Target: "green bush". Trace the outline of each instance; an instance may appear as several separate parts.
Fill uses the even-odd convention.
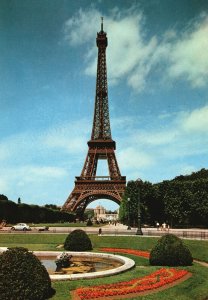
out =
[[[89,226],[93,226],[93,224],[91,220],[92,219],[88,219],[86,225]]]
[[[159,239],[157,243],[150,253],[150,257],[149,260],[151,265],[168,266],[187,266],[192,265],[193,259],[190,251],[183,243],[181,239],[176,236],[172,234],[168,234]]]
[[[86,233],[86,232],[80,229],[75,229],[77,230],[72,231],[67,237],[64,244],[64,248],[65,250],[76,251],[83,251],[92,250],[92,244],[90,239]]]
[[[0,294],[2,300],[44,300],[50,298],[55,292],[51,286],[51,281],[48,272],[35,255],[24,248],[11,248],[4,252],[0,256]]]

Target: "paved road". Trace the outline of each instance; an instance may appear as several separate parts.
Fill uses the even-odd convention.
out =
[[[172,233],[180,237],[185,238],[205,240],[208,240],[208,229],[199,229],[195,228],[181,229],[171,229],[163,231],[164,230],[158,230],[155,228],[142,228],[143,235],[146,236],[161,236],[167,233]],[[41,233],[39,234],[49,233],[53,234],[54,233],[69,233],[74,230],[77,229],[82,229],[86,231],[87,233],[92,234],[99,234],[99,227],[49,227],[49,231],[39,231],[40,227],[32,227],[32,231],[25,232],[28,234]],[[131,228],[131,230],[128,230],[126,225],[121,224],[117,223],[116,225],[109,224],[101,227],[102,231],[102,235],[136,235],[137,229],[138,228]],[[17,232],[11,231],[11,227],[4,227],[0,232],[1,233],[20,233],[22,232]]]

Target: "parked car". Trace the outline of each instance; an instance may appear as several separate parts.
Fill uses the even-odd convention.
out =
[[[22,231],[20,230],[25,231],[30,231],[31,230],[30,226],[24,223],[19,223],[11,227],[11,230],[17,230]]]
[[[38,229],[39,233],[41,231],[49,231],[49,227],[48,226],[44,226],[46,227],[40,228]]]

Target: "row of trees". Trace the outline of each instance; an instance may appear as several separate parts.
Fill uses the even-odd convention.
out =
[[[166,181],[156,184],[151,184],[150,182],[134,181],[129,181],[120,208],[120,220],[123,222],[128,223],[128,217],[130,220],[131,226],[137,225],[138,217],[138,201],[140,197],[141,219],[143,224],[148,224],[155,225],[156,221],[160,223],[165,222],[171,226],[201,226],[208,227],[208,170],[202,169],[201,171],[185,176],[179,176],[170,181]],[[128,197],[130,201],[128,204]]]
[[[18,202],[17,204],[12,201],[8,200],[8,198],[4,195],[0,195],[0,220],[5,220],[9,223],[13,224],[19,222],[38,223],[42,223],[65,222],[71,222],[75,220],[75,214],[70,214],[66,212],[61,212],[56,206],[46,205],[46,207],[42,207],[37,205],[30,205]]]

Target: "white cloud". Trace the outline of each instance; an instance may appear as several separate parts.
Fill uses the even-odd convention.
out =
[[[2,181],[5,186],[11,185],[13,181],[18,181],[20,186],[26,183],[35,183],[50,180],[61,178],[67,175],[67,173],[65,169],[61,167],[48,166],[40,165],[24,165],[23,163],[23,166],[16,167],[12,167],[4,168],[3,171],[3,176],[2,174],[3,179]]]
[[[208,125],[208,105],[201,108],[195,110],[186,116],[184,118],[182,121],[182,128],[186,131],[188,131],[194,133],[196,132],[201,133],[207,133]]]
[[[9,136],[1,141],[0,146],[0,158],[1,164],[5,164],[10,160],[14,159],[14,157],[16,161],[18,161],[20,157],[24,157],[25,160],[27,156],[27,154],[31,153],[31,149],[33,148],[34,138],[33,134],[23,133],[19,133],[21,134],[13,135]]]
[[[133,117],[129,116],[123,116],[121,117],[117,117],[111,118],[111,125],[112,125],[111,127],[116,130],[126,129],[128,126],[128,128],[132,126],[133,126],[135,121]]]
[[[4,143],[0,143],[0,161],[3,161],[8,158],[10,154],[8,150],[5,146]]]
[[[69,153],[74,154],[72,153],[77,154],[81,152],[85,149],[87,139],[90,139],[90,130],[89,123],[87,120],[83,119],[84,120],[75,121],[52,128],[42,134],[42,144],[49,148],[58,148],[64,150]]]
[[[68,185],[63,184],[69,176],[68,172],[64,168],[60,167],[55,167],[52,165],[43,165],[45,164],[37,165],[26,165],[22,161],[22,165],[18,167],[14,165],[7,167],[1,168],[2,174],[0,182],[0,193],[6,194],[8,198],[14,201],[19,197],[28,203],[36,203],[40,205],[41,202],[50,203],[57,200],[63,204],[64,201],[62,193],[64,189]]]
[[[85,11],[81,9],[80,9],[76,15],[66,21],[64,26],[64,30],[65,38],[70,44],[75,46],[80,45],[86,42],[95,37],[96,32],[94,24],[98,24],[98,23],[100,19],[100,15],[97,10],[93,9]]]
[[[187,32],[184,32],[181,38],[173,43],[171,51],[169,57],[171,64],[169,71],[170,76],[176,78],[181,77],[185,79],[190,82],[193,87],[198,87],[205,86],[208,82],[208,37],[208,17],[202,17],[198,21],[189,28]]]
[[[122,170],[134,169],[146,168],[152,166],[154,163],[154,158],[149,155],[143,152],[139,149],[138,150],[132,145],[128,146],[130,147],[124,149],[124,150],[119,151],[118,156],[119,165],[120,165]]]
[[[108,77],[110,84],[115,84],[124,79],[126,82],[134,91],[139,92],[145,89],[147,82],[158,65],[161,67],[157,70],[158,74],[158,78],[165,78],[170,80],[174,78],[179,78],[189,82],[194,87],[200,87],[208,84],[208,18],[205,14],[199,17],[197,21],[190,23],[188,28],[186,28],[180,33],[171,29],[165,32],[162,38],[158,36],[153,36],[148,39],[145,33],[145,27],[144,16],[136,8],[125,11],[125,12],[115,8],[108,16],[104,17],[104,29],[108,34],[109,47],[107,49],[107,55]],[[81,10],[65,23],[65,37],[71,45],[76,46],[87,43],[86,65],[85,72],[88,75],[96,75],[97,50],[95,46],[95,24],[99,24],[101,13],[93,7],[90,11]]]
[[[110,78],[115,79],[119,79],[120,77],[128,75],[129,72],[131,72],[142,58],[144,54],[142,50],[144,48],[139,25],[140,24],[141,16],[139,15],[132,15],[131,19],[129,16],[117,21],[109,20],[107,28],[109,41],[109,56],[108,54],[109,62],[109,74]]]
[[[154,36],[148,43],[144,41],[142,24],[143,18],[141,13],[136,13],[131,10],[126,12],[126,15],[122,14],[118,9],[112,11],[112,15],[104,17],[104,29],[108,34],[109,47],[107,49],[108,53],[107,57],[108,75],[109,82],[115,84],[124,77],[127,77],[127,83],[132,87],[136,89],[142,89],[145,84],[145,79],[150,70],[149,63],[149,56],[153,55],[157,41]],[[101,13],[97,10],[93,9],[88,11],[78,10],[80,11],[65,23],[65,37],[71,45],[75,46],[80,45],[83,43],[89,42],[90,46],[86,55],[87,66],[84,72],[88,75],[95,75],[96,73],[97,59],[95,43],[95,31],[94,33],[95,24],[99,24],[99,21]]]
[[[8,189],[8,185],[5,179],[1,178],[0,179],[0,194],[2,194],[6,193]]]
[[[86,148],[86,141],[90,136],[89,126],[87,120],[80,120],[68,123],[67,123],[49,128],[43,131],[28,131],[14,135],[8,137],[1,141],[0,146],[0,157],[1,167],[8,166],[10,162],[14,163],[19,166],[25,164],[30,164],[35,161],[37,163],[39,159],[44,160],[47,165],[54,157],[55,151],[63,151],[67,154],[76,155],[83,152]],[[57,160],[59,155],[56,155]],[[59,153],[60,156],[64,154]]]
[[[86,144],[86,139],[85,139],[82,137],[78,137],[68,140],[67,141],[65,137],[58,137],[58,139],[54,139],[54,137],[53,135],[49,135],[45,141],[47,145],[48,146],[52,148],[61,148],[66,150],[67,152],[74,153],[82,152],[83,150],[83,146],[87,145]]]
[[[19,171],[19,175],[22,176],[26,175],[25,181],[39,181],[45,179],[57,178],[61,177],[66,176],[67,173],[65,169],[59,167],[49,166],[23,166]]]
[[[189,164],[188,161],[190,157],[201,155],[207,156],[208,138],[207,124],[208,116],[208,107],[205,106],[199,109],[196,109],[190,112],[180,112],[177,114],[174,113],[171,118],[165,119],[165,126],[156,128],[151,130],[147,129],[139,130],[140,131],[131,128],[138,128],[138,125],[134,119],[135,123],[130,125],[126,124],[126,128],[124,134],[126,138],[116,141],[119,142],[119,149],[125,149],[118,151],[118,161],[124,171],[136,169],[141,170],[147,170],[152,166],[160,168],[160,162],[162,161],[161,166],[168,162],[169,166],[173,163],[181,167],[179,171],[184,175],[183,170],[188,169]],[[159,114],[158,119],[161,119]],[[190,170],[192,171],[192,164]]]
[[[139,135],[134,138],[138,140],[144,145],[161,146],[166,144],[173,143],[175,139],[176,140],[178,133],[178,132],[179,131],[168,128],[166,131],[152,132],[145,132],[138,134]]]

